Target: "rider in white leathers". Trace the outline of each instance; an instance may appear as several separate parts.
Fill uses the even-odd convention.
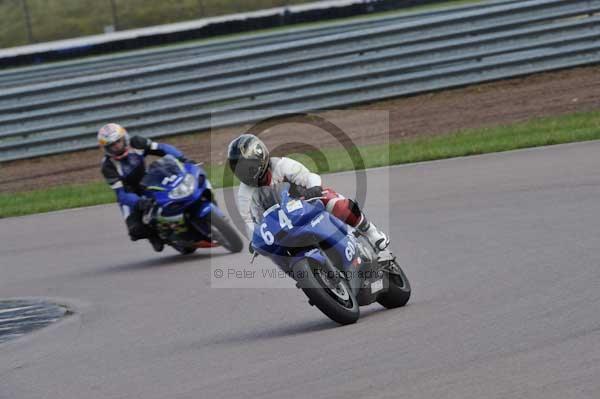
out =
[[[270,157],[266,145],[254,135],[243,134],[231,142],[228,149],[228,161],[231,169],[241,182],[239,189],[237,202],[239,211],[246,225],[249,236],[252,236],[254,225],[251,213],[251,198],[260,186],[271,186],[277,183],[287,182],[304,189],[303,194],[305,199],[320,198],[326,207],[327,211],[357,230],[366,237],[373,247],[378,251],[383,251],[389,246],[389,238],[368,220],[355,201],[345,198],[331,189],[322,187],[322,180],[320,176],[311,172],[301,163],[286,157]]]

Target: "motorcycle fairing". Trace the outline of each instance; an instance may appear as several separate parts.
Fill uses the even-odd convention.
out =
[[[258,253],[269,257],[285,271],[290,272],[296,263],[303,259],[309,258],[320,264],[324,264],[328,261],[322,251],[326,251],[336,259],[336,266],[349,271],[353,270],[357,253],[355,239],[344,223],[326,211],[321,201],[307,201],[290,198],[288,191],[281,191],[281,201],[265,211],[260,224],[256,223],[252,239],[253,246]]]

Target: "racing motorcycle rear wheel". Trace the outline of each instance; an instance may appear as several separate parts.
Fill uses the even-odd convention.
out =
[[[196,252],[197,248],[193,247],[181,246],[173,246],[174,249],[178,251],[181,255],[188,255],[192,254]]]
[[[315,306],[328,317],[332,320],[342,325],[353,324],[360,318],[360,312],[358,302],[351,290],[347,281],[341,277],[335,277],[320,266],[305,259],[297,264],[294,268],[294,272],[298,285],[309,299],[309,303]]]

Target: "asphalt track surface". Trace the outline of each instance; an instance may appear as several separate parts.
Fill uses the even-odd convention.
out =
[[[600,141],[372,170],[368,173],[371,192],[366,204],[370,217],[383,224],[388,220],[394,245],[413,284],[413,298],[406,308],[390,311],[375,305],[364,309],[357,325],[338,327],[310,305],[297,289],[211,289],[211,267],[248,263],[247,254],[213,256],[178,257],[171,251],[155,256],[147,243],[129,244],[114,205],[0,221],[0,297],[50,297],[71,305],[76,313],[60,323],[0,346],[0,399],[41,398],[360,398],[600,398],[600,232],[598,218],[600,211]],[[352,174],[326,176],[326,183],[349,192],[353,182]],[[379,195],[381,187],[390,184],[392,196]]]

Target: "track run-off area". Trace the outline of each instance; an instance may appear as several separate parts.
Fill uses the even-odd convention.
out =
[[[413,285],[413,297],[406,308],[386,311],[377,304],[363,309],[358,324],[340,328],[310,305],[301,291],[294,289],[211,289],[211,269],[249,263],[248,253],[229,255],[220,250],[183,257],[168,249],[156,255],[146,242],[130,243],[115,205],[0,220],[0,298],[48,298],[69,306],[73,314],[49,327],[0,345],[0,398],[282,398],[596,398],[600,397],[600,267],[600,230],[597,223],[600,212],[600,141],[557,146],[369,170],[366,209],[369,217],[390,231],[394,248]],[[352,172],[325,176],[325,183],[350,196],[355,190]],[[389,194],[382,195],[380,187],[389,187]]]

